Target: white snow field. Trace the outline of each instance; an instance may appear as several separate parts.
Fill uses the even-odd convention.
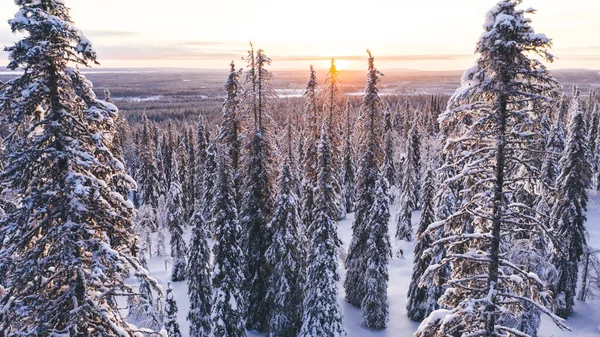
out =
[[[338,232],[343,245],[339,260],[341,279],[339,285],[339,299],[344,311],[344,324],[348,337],[411,337],[416,330],[419,324],[409,320],[406,315],[406,296],[412,272],[412,266],[414,243],[394,242],[395,224],[395,209],[390,220],[389,231],[394,253],[400,247],[404,252],[404,258],[395,257],[390,261],[389,270],[390,279],[388,293],[390,318],[388,328],[382,331],[375,331],[363,328],[361,324],[362,320],[361,311],[345,302],[344,297],[343,280],[345,276],[343,260],[351,239],[352,233],[351,225],[355,214],[349,214],[345,220],[339,222]],[[600,324],[600,290],[597,298],[584,302],[576,301],[575,312],[567,321],[567,325],[571,328],[572,332],[559,330],[550,319],[543,317],[542,325],[538,332],[538,337],[565,337],[569,336],[588,337],[596,337],[600,336],[598,328]],[[589,234],[589,246],[600,250],[600,194],[592,193],[588,213],[587,227]],[[187,292],[187,285],[185,281],[175,283],[171,282],[179,310],[178,319],[183,336],[189,336],[189,324],[186,320],[189,303]],[[159,258],[153,257],[148,262],[150,275],[158,280],[164,290],[170,281],[170,265],[169,258]],[[415,229],[419,218],[419,212],[414,212],[412,221]],[[264,334],[250,331],[247,336],[253,337],[264,336]],[[190,229],[186,233],[186,241],[190,236]],[[168,263],[165,270],[165,259]]]

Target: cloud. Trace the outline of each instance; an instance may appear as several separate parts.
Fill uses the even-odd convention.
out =
[[[166,60],[236,60],[246,55],[246,50],[243,48],[239,48],[240,43],[232,43],[209,41],[180,41],[164,45],[160,45],[150,46],[146,45],[134,46],[100,46],[97,48],[100,59],[123,60],[132,60],[136,59],[145,60],[151,60],[155,59]],[[474,55],[462,54],[444,54],[387,55],[375,56],[376,60],[381,61],[442,61],[472,59]],[[338,60],[361,61],[366,60],[366,55],[345,55],[339,56],[333,55],[329,56],[317,55],[275,55],[271,58],[277,62],[329,61],[333,58]]]
[[[100,59],[121,60],[211,60],[215,60],[228,59],[233,60],[240,59],[245,53],[227,49],[195,49],[180,45],[172,45],[170,46],[122,46],[100,47],[97,50]]]
[[[231,45],[231,43],[218,41],[181,41],[180,43],[181,45],[192,46],[197,46],[201,47],[210,46],[216,46]]]
[[[560,61],[593,61],[595,62],[600,61],[600,56],[599,54],[591,55],[584,55],[566,54],[562,55],[559,53],[554,53],[554,56]]]
[[[425,54],[421,55],[385,55],[379,56],[375,55],[375,59],[379,61],[404,61],[443,60],[460,60],[473,58],[473,55],[449,54]],[[330,56],[302,55],[300,56],[273,56],[272,59],[279,61],[327,61],[333,58],[337,60],[362,61],[367,59],[367,55]]]
[[[94,30],[88,29],[83,32],[86,36],[90,37],[105,38],[117,38],[132,37],[142,35],[142,33],[130,31],[103,30]]]

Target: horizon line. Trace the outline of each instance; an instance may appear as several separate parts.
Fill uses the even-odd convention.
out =
[[[83,67],[79,68],[81,72],[97,71],[100,72],[107,70],[138,69],[153,69],[157,70],[161,69],[166,70],[185,70],[208,71],[217,71],[230,72],[226,67],[220,68],[186,67],[179,67],[175,66],[171,67],[157,66],[127,67],[114,66],[106,67],[96,65],[92,67]],[[463,72],[468,69],[431,70],[429,70],[414,68],[378,68],[379,70],[386,71],[404,71],[427,72],[435,73],[454,72]],[[600,68],[596,69],[590,68],[573,68],[566,67],[564,68],[559,68],[549,69],[550,72],[559,70],[562,71],[568,70],[591,71],[600,71]],[[303,71],[309,68],[308,67],[304,68],[295,67],[293,68],[287,68],[271,69],[272,72],[285,71]],[[18,73],[23,71],[21,70],[11,70],[7,68],[7,64],[3,66],[0,66],[0,76],[4,73]],[[357,69],[342,69],[337,72],[361,72],[367,70]],[[328,70],[328,67],[314,67],[315,69],[324,70]]]

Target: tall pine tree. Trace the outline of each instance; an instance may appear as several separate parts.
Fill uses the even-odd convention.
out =
[[[332,152],[327,133],[329,126],[323,125],[318,150],[318,177],[315,192],[315,206],[314,211],[315,217],[310,229],[311,234],[308,251],[308,263],[304,302],[304,309],[301,329],[298,337],[305,337],[319,336],[328,337],[337,337],[345,335],[342,320],[342,310],[338,300],[338,293],[337,284],[339,280],[337,256],[340,241],[337,235],[337,226],[336,219],[338,208],[335,197],[335,187],[336,183],[331,163]]]
[[[211,231],[214,230],[212,207],[215,192],[214,188],[216,181],[216,171],[217,167],[216,158],[217,147],[214,142],[210,142],[207,149],[206,148],[205,161],[203,167],[203,183],[202,192],[203,190],[202,202],[203,208],[202,215],[206,223]]]
[[[228,79],[225,85],[226,94],[226,98],[221,108],[223,116],[218,140],[221,145],[225,147],[232,167],[234,194],[237,207],[239,207],[241,199],[240,190],[240,171],[241,133],[240,115],[242,86],[239,80],[240,72],[236,70],[233,60],[230,65],[230,71]]]
[[[414,251],[414,256],[413,271],[411,281],[408,292],[407,314],[410,319],[414,321],[420,322],[434,310],[438,308],[437,301],[442,293],[442,288],[438,285],[426,286],[421,283],[421,278],[429,266],[433,264],[433,260],[435,257],[432,250],[427,251],[436,238],[434,233],[425,232],[429,226],[435,222],[434,197],[435,190],[433,173],[430,168],[426,174],[424,181],[422,198],[423,202],[421,214],[416,238],[417,240]]]
[[[339,74],[333,58],[325,80],[322,94],[324,104],[323,108],[322,123],[327,119],[330,129],[328,132],[332,149],[332,169],[338,182],[342,180],[341,174],[342,156],[341,158],[342,142],[341,136],[342,132],[341,121],[342,120],[341,105],[342,94],[340,88]],[[340,207],[338,219],[343,219],[346,215],[346,211],[345,204],[342,200],[341,185],[337,185],[336,196]]]
[[[177,318],[178,308],[175,300],[172,295],[173,290],[169,282],[166,294],[166,304],[165,311],[167,315],[167,320],[165,324],[165,329],[167,333],[167,336],[172,337],[182,337],[182,336]]]
[[[272,304],[272,312],[269,324],[269,336],[276,337],[297,337],[301,325],[303,290],[303,281],[304,266],[301,235],[299,231],[301,223],[299,213],[299,202],[296,192],[296,180],[292,169],[294,164],[292,146],[291,124],[288,122],[286,142],[284,146],[278,193],[275,202],[275,208],[273,217],[268,226],[273,234],[273,239],[271,245],[266,252],[267,263],[272,266],[272,273],[269,279],[269,286],[267,294]]]
[[[354,148],[352,140],[353,126],[352,119],[350,115],[351,108],[350,107],[350,102],[348,102],[346,113],[346,129],[344,134],[345,138],[345,142],[343,151],[342,166],[342,179],[341,183],[343,196],[342,201],[346,208],[346,213],[354,212],[354,207],[356,192],[356,170],[354,160]]]
[[[304,109],[303,113],[304,121],[304,141],[303,141],[305,152],[302,164],[302,182],[301,214],[303,229],[307,236],[311,233],[306,232],[314,220],[314,215],[312,211],[314,208],[314,189],[316,184],[317,176],[316,166],[317,164],[317,150],[319,135],[318,130],[319,112],[317,106],[317,86],[318,84],[315,70],[311,64],[309,80],[307,82],[304,94]]]
[[[0,235],[3,239],[0,255],[0,265],[7,265],[4,278],[8,290],[0,300],[3,309],[0,314],[0,336],[50,336],[57,335],[82,336],[133,335],[136,327],[126,322],[119,310],[116,299],[119,293],[139,297],[125,281],[132,271],[155,286],[137,259],[138,249],[132,221],[133,204],[123,198],[121,187],[134,188],[131,177],[126,174],[124,165],[111,150],[118,111],[114,105],[97,99],[90,84],[77,89],[74,80],[86,81],[76,68],[70,68],[69,64],[87,66],[96,63],[96,55],[89,40],[74,26],[65,3],[57,0],[33,1],[18,1],[19,11],[9,22],[14,33],[23,33],[23,38],[6,49],[10,57],[9,70],[24,69],[24,74],[8,82],[0,99],[0,113],[9,120],[13,135],[7,144],[11,150],[7,157],[2,178],[4,185],[20,195],[18,206],[4,217],[0,226]]]
[[[271,233],[266,226],[273,212],[272,183],[272,158],[271,135],[269,127],[270,119],[271,102],[275,94],[268,81],[273,77],[267,69],[271,62],[261,48],[255,53],[251,48],[248,57],[248,86],[245,97],[246,114],[254,117],[247,131],[244,157],[242,170],[244,175],[243,190],[244,195],[242,199],[240,217],[240,224],[244,230],[244,242],[246,250],[246,290],[248,305],[247,310],[247,325],[250,330],[267,331],[271,306],[266,295],[270,267],[267,263],[265,253],[271,242]]]
[[[515,235],[524,230],[542,230],[542,221],[527,215],[533,210],[525,204],[512,202],[510,194],[524,181],[535,179],[535,158],[529,149],[536,149],[531,145],[539,139],[539,122],[530,108],[550,102],[558,84],[539,60],[528,57],[533,54],[548,61],[554,60],[547,50],[552,43],[545,35],[535,33],[527,16],[535,11],[518,9],[521,0],[502,0],[488,12],[484,29],[477,45],[478,60],[475,66],[464,73],[462,86],[451,99],[447,111],[439,116],[443,129],[450,129],[444,150],[446,162],[443,167],[455,167],[457,174],[449,180],[462,184],[462,199],[455,212],[444,220],[429,226],[427,232],[438,230],[442,226],[455,229],[454,221],[465,219],[474,228],[448,233],[435,244],[444,244],[448,256],[439,264],[428,268],[422,279],[430,279],[451,263],[452,270],[447,289],[439,301],[442,308],[431,313],[421,324],[416,337],[458,335],[481,336],[504,336],[509,335],[532,336],[513,325],[513,319],[520,316],[530,304],[552,318],[561,328],[565,328],[563,322],[546,307],[552,301],[545,285],[535,273],[528,271],[529,266],[512,264],[505,255],[514,243]],[[528,168],[518,177],[512,169],[524,165]]]
[[[202,215],[199,202],[196,202],[195,211],[191,220],[192,232],[192,236],[188,250],[187,282],[188,286],[188,294],[190,305],[189,312],[187,318],[190,324],[189,337],[211,337],[211,296],[212,298],[210,252],[207,240],[207,226]]]
[[[366,292],[364,279],[367,267],[366,258],[367,242],[371,228],[369,226],[369,214],[374,203],[376,182],[378,178],[377,173],[383,159],[382,138],[384,126],[384,118],[381,100],[377,86],[380,80],[380,72],[375,68],[373,55],[367,50],[369,56],[367,82],[365,93],[360,110],[359,121],[360,134],[359,138],[360,148],[360,157],[356,191],[357,191],[357,200],[355,206],[355,219],[352,226],[353,233],[346,261],[347,274],[344,283],[347,301],[355,306],[360,307]]]
[[[171,170],[170,188],[167,200],[167,227],[171,235],[170,244],[172,263],[171,280],[175,282],[186,280],[186,247],[183,235],[183,231],[184,223],[183,219],[182,192],[179,175],[178,162],[177,154],[173,156],[173,166]]]
[[[196,182],[195,189],[195,198],[201,202],[201,206],[203,205],[204,189],[204,180],[206,167],[207,157],[207,149],[208,147],[206,135],[206,130],[204,124],[202,120],[198,121],[197,134],[196,154],[195,171],[196,176],[195,180]]]
[[[212,332],[213,336],[234,337],[246,337],[245,320],[245,299],[241,287],[244,281],[244,255],[241,245],[242,230],[237,219],[235,201],[232,194],[233,188],[230,167],[224,154],[219,152],[217,177],[213,207],[215,234],[215,244],[213,248],[214,264],[212,278],[212,285],[213,289],[211,315],[212,321]]]
[[[151,233],[156,232],[158,228],[158,216],[157,212],[158,208],[159,189],[160,183],[154,155],[154,151],[150,125],[147,117],[144,113],[142,117],[142,134],[139,151],[140,161],[140,167],[138,171],[138,191],[140,198],[141,205],[138,214],[138,233],[143,241],[143,249],[142,254],[149,253],[151,257],[152,249],[152,244]]]
[[[556,313],[562,317],[567,317],[572,314],[578,278],[578,266],[587,246],[586,238],[587,234],[585,227],[587,204],[589,200],[587,189],[592,177],[592,168],[589,159],[588,140],[586,134],[584,115],[583,111],[579,108],[579,98],[577,94],[572,98],[569,110],[570,118],[565,149],[559,163],[560,171],[556,184],[558,199],[555,203],[551,213],[550,227],[560,235],[560,245],[553,249],[552,259],[559,272],[559,279],[555,287],[555,295],[557,299]]]
[[[389,237],[390,201],[388,189],[388,185],[385,172],[381,171],[375,190],[375,201],[371,209],[369,220],[370,233],[367,242],[366,258],[365,293],[361,306],[363,313],[363,325],[368,328],[379,330],[386,329],[389,317],[389,306],[387,298],[387,293],[389,277],[388,266],[391,255],[391,249]]]

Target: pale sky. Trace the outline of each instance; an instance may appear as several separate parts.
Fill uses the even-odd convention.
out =
[[[366,48],[370,49],[376,58],[377,66],[382,69],[457,70],[468,68],[474,62],[473,49],[482,29],[486,13],[498,0],[303,0],[299,1],[281,0],[205,0],[65,0],[76,24],[93,43],[103,67],[177,67],[226,69],[232,59],[240,64],[250,41],[273,59],[273,69],[307,68],[310,63],[319,68],[327,68],[329,58],[336,57],[340,68],[361,69],[366,66]],[[545,34],[554,41],[553,53],[559,58],[551,68],[577,68],[600,69],[600,0],[525,0],[522,8],[534,7],[539,12],[531,17],[536,32]],[[9,45],[16,39],[6,21],[14,16],[17,9],[12,0],[1,0],[0,9],[0,45]],[[0,51],[0,64],[6,64],[7,54]]]

